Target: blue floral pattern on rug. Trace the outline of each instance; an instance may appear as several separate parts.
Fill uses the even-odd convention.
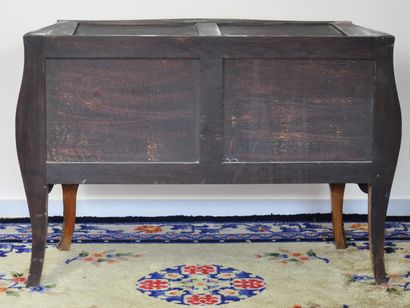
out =
[[[4,243],[3,243],[0,243],[0,257],[5,257],[9,254],[13,252],[16,253],[26,253],[31,252],[31,245],[25,244]]]
[[[375,284],[373,276],[358,274],[353,274],[348,276],[347,284],[354,283],[363,283],[368,285],[373,288],[378,289],[383,289],[388,292],[400,294],[402,292],[410,291],[410,271],[403,274],[390,274],[388,283],[379,285]]]
[[[241,222],[219,223],[204,222],[186,223],[86,223],[76,224],[73,238],[73,242],[99,243],[108,242],[126,243],[145,242],[176,242],[180,243],[199,242],[235,242],[306,241],[333,241],[332,223],[322,222],[313,223],[307,222],[255,222]],[[31,228],[29,223],[0,223],[0,242],[31,242]],[[386,240],[410,240],[410,222],[386,222]],[[367,223],[345,223],[346,240],[367,240],[368,236]],[[48,238],[49,243],[58,242],[62,232],[62,224],[49,223]]]
[[[227,304],[233,302],[244,300],[259,294],[266,288],[266,284],[263,278],[252,274],[229,267],[225,267],[220,265],[180,265],[152,273],[138,280],[136,286],[137,290],[152,297],[176,304],[202,306]]]
[[[81,261],[87,263],[98,265],[102,263],[106,263],[110,264],[117,263],[122,261],[126,261],[129,257],[140,257],[141,254],[117,252],[113,249],[111,250],[102,251],[96,252],[82,251],[76,256],[70,259],[66,259],[65,263],[68,264],[74,261]]]
[[[385,253],[394,253],[399,250],[403,250],[403,248],[397,246],[397,244],[391,241],[386,241],[384,244],[384,249]],[[358,241],[360,242],[349,242],[348,245],[356,248],[359,250],[369,250],[369,242],[362,242]]]
[[[0,296],[3,294],[10,296],[19,297],[21,293],[25,292],[34,293],[45,293],[51,289],[55,288],[56,284],[41,285],[37,287],[26,287],[25,284],[27,282],[27,278],[22,273],[14,272],[9,273],[11,274],[6,274],[0,273]]]
[[[257,254],[255,258],[268,258],[269,260],[278,261],[283,264],[293,263],[296,264],[303,264],[312,260],[320,260],[327,264],[330,262],[329,259],[321,256],[318,256],[314,250],[310,250],[305,253],[295,252],[283,249],[278,250],[280,251],[269,252],[265,252],[261,254]]]

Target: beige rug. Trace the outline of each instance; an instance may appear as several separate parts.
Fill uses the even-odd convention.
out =
[[[371,276],[369,254],[366,242],[357,242],[345,250],[336,250],[332,243],[278,243],[160,244],[73,244],[71,252],[63,252],[50,245],[46,252],[46,260],[41,288],[29,289],[24,287],[30,256],[28,244],[15,244],[8,253],[4,253],[10,244],[3,244],[3,256],[0,260],[0,307],[142,307],[147,308],[195,306],[256,307],[410,307],[410,242],[390,242],[386,256],[386,266],[391,278],[388,285],[376,286]]]

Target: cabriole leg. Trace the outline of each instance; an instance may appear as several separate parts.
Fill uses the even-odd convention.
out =
[[[58,246],[60,250],[69,250],[71,245],[74,230],[76,213],[76,199],[78,187],[78,184],[62,184],[63,195],[64,213],[63,234]]]
[[[370,253],[374,275],[377,284],[385,283],[389,280],[386,275],[384,259],[384,243],[385,223],[389,198],[391,185],[391,182],[380,181],[368,185],[368,221],[369,239]]]
[[[45,252],[45,247],[47,238],[48,212],[48,187],[32,183],[30,191],[26,191],[27,200],[29,208],[30,217],[32,229],[32,249],[31,260],[27,284],[28,287],[35,287],[39,286],[44,262]]]
[[[343,200],[345,188],[345,183],[331,183],[330,186],[331,195],[332,211],[332,218],[333,232],[335,239],[336,249],[343,249],[347,247],[344,234],[343,221]]]

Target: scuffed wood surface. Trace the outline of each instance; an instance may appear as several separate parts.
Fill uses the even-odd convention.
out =
[[[197,60],[133,59],[110,59],[108,60],[47,60],[47,160],[58,162],[108,162],[122,161],[131,162],[163,162],[198,161],[198,83],[199,65]]]
[[[29,33],[25,37],[26,58],[22,85],[16,116],[16,136],[18,155],[29,207],[33,233],[33,248],[27,286],[39,286],[44,257],[47,234],[47,199],[51,184],[107,183],[142,184],[159,183],[176,184],[337,183],[365,183],[369,188],[369,238],[374,274],[377,284],[387,281],[384,265],[383,246],[384,222],[401,139],[401,113],[394,80],[392,56],[394,37],[345,22],[305,22],[209,19],[181,19],[177,20],[115,21],[66,21]]]
[[[366,161],[372,159],[371,151],[372,139],[371,119],[374,90],[374,61],[322,60],[290,60],[250,59],[248,60],[225,60],[224,69],[224,124],[225,147],[224,160],[235,162],[302,161],[320,161],[357,160]]]

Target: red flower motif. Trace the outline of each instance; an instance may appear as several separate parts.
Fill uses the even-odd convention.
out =
[[[85,257],[83,260],[83,261],[88,262],[97,262],[97,258],[91,256],[89,257]]]
[[[144,280],[139,283],[139,288],[143,289],[144,290],[164,290],[169,288],[169,284],[167,280],[154,279],[156,280],[146,279],[148,280]]]
[[[22,277],[16,277],[12,278],[12,280],[13,282],[22,283],[26,282],[26,278]]]
[[[6,287],[0,287],[0,293],[5,292],[9,289]]]
[[[163,269],[163,270],[149,274],[137,282],[137,290],[148,295],[168,302],[172,302],[185,305],[198,306],[211,306],[240,301],[256,295],[263,291],[266,286],[264,279],[251,273],[240,271],[234,268],[211,264],[186,264]]]
[[[352,224],[351,227],[353,229],[357,229],[365,231],[368,231],[368,224],[364,223],[355,223],[357,224]]]
[[[214,296],[210,294],[202,295],[195,294],[186,298],[186,302],[189,304],[194,305],[212,305],[220,303],[220,299],[218,296]]]
[[[183,266],[183,271],[184,273],[195,274],[202,274],[207,275],[213,273],[217,272],[216,271],[215,267],[210,265],[196,266],[193,265]]]
[[[264,287],[265,287],[264,281],[259,279],[251,278],[253,279],[237,279],[233,281],[233,286],[238,289],[247,289],[245,290],[252,289],[260,289]]]
[[[142,231],[144,233],[157,233],[162,231],[162,228],[157,226],[145,225],[141,226],[139,226],[134,229],[137,231]]]
[[[308,256],[301,256],[300,255],[299,260],[305,261],[310,259],[310,257]]]

